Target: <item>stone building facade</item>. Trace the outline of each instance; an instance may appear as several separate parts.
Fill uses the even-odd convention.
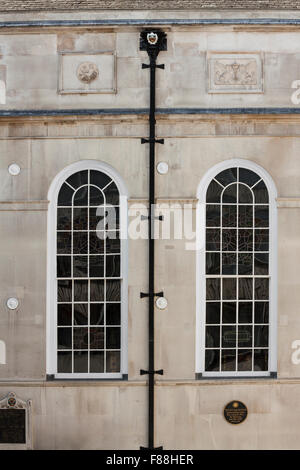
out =
[[[300,82],[300,15],[298,2],[286,2],[286,10],[254,10],[245,2],[242,10],[218,9],[191,1],[186,9],[168,2],[157,11],[151,1],[148,10],[121,10],[94,6],[95,2],[82,2],[82,11],[54,9],[45,2],[24,2],[21,12],[11,12],[15,2],[3,2],[0,24],[0,237],[1,241],[0,292],[0,399],[13,391],[24,403],[30,399],[33,449],[136,449],[147,444],[148,397],[147,376],[139,374],[148,364],[148,300],[139,296],[148,289],[148,239],[136,236],[121,241],[121,266],[117,248],[95,249],[95,271],[83,272],[91,239],[79,243],[78,261],[73,257],[76,231],[92,236],[82,219],[75,229],[77,207],[95,206],[90,201],[82,203],[76,189],[89,184],[89,199],[95,188],[120,208],[120,217],[126,226],[127,206],[147,214],[149,176],[148,145],[140,142],[148,136],[149,72],[141,66],[149,60],[146,52],[140,50],[140,32],[157,28],[167,34],[167,48],[157,58],[166,68],[156,71],[156,136],[165,143],[156,145],[156,163],[167,163],[156,170],[156,203],[181,213],[184,205],[189,207],[197,242],[174,233],[177,226],[171,226],[171,236],[155,239],[155,292],[162,291],[168,306],[155,306],[155,365],[164,375],[155,375],[154,444],[169,449],[299,449],[300,339],[299,301],[300,217],[300,117],[298,97]],[[234,426],[224,419],[223,408],[234,399],[245,403],[248,413],[246,421]],[[76,305],[75,282],[88,285],[89,298],[81,291]],[[239,182],[239,195],[221,199],[230,185],[234,192]],[[105,302],[107,314],[104,321],[97,308]],[[132,210],[127,221],[133,228],[137,212]],[[71,281],[74,294],[66,294]],[[100,282],[92,295],[95,278]],[[241,214],[251,209],[250,219]],[[55,271],[60,262],[63,275]],[[219,229],[223,241],[218,243]]]

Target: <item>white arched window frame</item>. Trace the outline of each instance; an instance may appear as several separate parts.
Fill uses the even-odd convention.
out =
[[[276,203],[277,193],[275,185],[269,174],[260,166],[246,159],[230,159],[220,163],[209,169],[202,179],[198,187],[197,196],[198,200],[197,211],[197,249],[196,280],[197,284],[196,295],[196,377],[230,377],[273,376],[277,369],[277,205]],[[205,349],[206,327],[206,198],[208,186],[215,177],[223,171],[231,168],[242,168],[251,170],[261,178],[267,187],[269,198],[269,342],[268,371],[205,371]]]
[[[106,163],[94,160],[84,160],[72,164],[62,170],[54,179],[49,189],[48,196],[49,205],[48,212],[47,237],[47,337],[46,360],[46,368],[47,374],[53,376],[58,379],[115,379],[124,378],[128,372],[128,355],[127,340],[128,332],[127,328],[128,318],[128,243],[127,239],[128,223],[128,217],[127,206],[128,194],[127,189],[121,177],[115,169]],[[121,330],[120,347],[121,353],[119,373],[57,373],[57,276],[56,272],[57,244],[57,209],[58,195],[62,186],[71,175],[84,170],[93,170],[101,172],[111,178],[118,188],[120,199],[120,239],[121,261],[120,269],[121,287]]]

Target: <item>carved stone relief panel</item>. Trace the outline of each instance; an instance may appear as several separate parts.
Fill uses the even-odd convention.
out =
[[[58,89],[59,93],[65,94],[70,93],[116,93],[116,57],[114,51],[98,52],[65,52],[63,51],[59,53],[59,66]]]
[[[261,53],[226,53],[208,52],[207,57],[208,83],[208,93],[263,93],[263,62]]]

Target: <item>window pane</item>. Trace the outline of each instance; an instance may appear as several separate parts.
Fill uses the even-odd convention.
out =
[[[255,281],[255,299],[258,300],[268,300],[269,298],[269,279],[267,278],[256,278]]]
[[[252,302],[239,302],[238,307],[238,317],[239,323],[252,323]]]
[[[86,232],[74,232],[73,235],[73,253],[76,254],[87,254],[88,252],[88,233]]]
[[[218,229],[207,229],[206,232],[206,250],[209,251],[219,251],[220,249],[220,230]]]
[[[87,206],[88,204],[88,186],[83,186],[74,193],[73,204],[75,206]]]
[[[92,351],[94,352],[90,352],[90,372],[93,373],[100,373],[104,372],[104,352],[102,351]]]
[[[220,227],[220,206],[214,205],[207,205],[206,208],[206,223],[207,227]]]
[[[77,207],[73,208],[73,230],[87,230],[88,228],[87,222],[88,220],[88,209],[86,208],[75,208]]]
[[[90,325],[103,325],[104,323],[104,304],[102,303],[97,303],[95,304],[90,304]]]
[[[90,184],[92,184],[96,186],[101,189],[102,189],[110,183],[110,181],[112,181],[110,177],[104,173],[96,170],[90,170]]]
[[[65,183],[64,183],[61,188],[59,192],[58,199],[58,206],[71,206],[72,204],[72,199],[74,192],[74,190],[69,186]]]
[[[104,277],[104,256],[100,255],[102,256],[91,256],[89,259],[90,266],[89,269],[89,273],[90,277]]]
[[[238,202],[241,203],[248,203],[252,204],[253,202],[253,195],[251,191],[248,187],[243,184],[239,184],[238,187],[238,195],[239,193]]]
[[[88,325],[88,305],[87,303],[85,304],[74,304],[74,325]]]
[[[58,310],[57,314],[58,314],[57,319],[57,323],[59,326],[70,325],[71,327],[72,323],[72,305],[70,304],[58,304]]]
[[[120,349],[120,328],[118,327],[107,327],[106,330],[106,348],[109,349]]]
[[[88,257],[86,256],[73,256],[73,276],[76,277],[87,277],[87,269]]]
[[[88,352],[82,351],[77,351],[73,353],[74,355],[74,373],[87,373],[88,371]]]
[[[108,372],[115,373],[120,372],[120,352],[118,351],[107,351],[106,354],[106,372]]]
[[[236,253],[223,253],[222,256],[222,274],[229,275],[235,275],[236,273],[236,263],[237,257]]]
[[[97,234],[101,233],[95,231],[95,232],[91,232],[89,233],[90,241],[89,250],[90,248],[90,254],[93,254],[104,253],[104,240],[99,238]]]
[[[57,345],[58,349],[71,349],[72,343],[72,330],[71,328],[59,327],[57,333]]]
[[[239,240],[239,251],[253,251],[253,230],[241,229],[240,228],[238,232]]]
[[[120,315],[121,317],[121,304],[116,304],[112,303],[114,304],[106,304],[106,325],[120,325],[121,320]]]
[[[268,275],[269,269],[269,257],[268,253],[256,253],[255,256],[255,270],[254,274],[259,275]]]
[[[79,187],[88,183],[88,170],[82,170],[84,171],[77,172],[71,175],[67,180],[67,181],[74,189],[78,189]]]
[[[269,330],[268,326],[260,325],[255,325],[254,328],[254,346],[257,347],[268,347],[269,331]]]
[[[104,349],[104,328],[97,328],[91,327],[90,330],[90,349]],[[106,344],[106,348],[108,347]]]
[[[70,254],[71,252],[71,232],[58,232],[57,235],[57,253],[60,254]]]
[[[237,178],[237,169],[235,168],[229,168],[231,169],[227,169],[219,173],[215,178],[218,182],[219,182],[225,187],[229,184],[233,182],[236,182]]]
[[[269,303],[267,302],[255,302],[255,323],[268,323],[269,321]]]
[[[71,277],[71,257],[69,256],[57,256],[57,277]]]
[[[90,206],[96,206],[103,205],[104,203],[104,198],[102,193],[99,189],[92,186],[91,185],[89,189],[90,191]]]
[[[248,169],[243,168],[239,168],[239,181],[246,184],[250,187],[254,185],[260,178],[256,173]]]
[[[236,278],[223,278],[222,283],[222,298],[226,300],[235,300],[236,298]]]
[[[106,200],[106,204],[114,205],[118,205],[119,203],[119,192],[115,183],[113,181],[112,183],[108,185],[106,189],[104,189],[104,193]]]
[[[209,300],[219,300],[220,298],[220,279],[216,279],[208,278],[210,279],[206,279],[206,299]]]
[[[224,323],[236,323],[236,302],[223,302],[222,307],[223,308],[222,321]]]
[[[237,230],[233,229],[223,229],[222,232],[222,250],[225,251],[236,251],[237,235]]]
[[[102,232],[105,228],[104,208],[100,206],[99,207],[91,208],[89,210],[89,229],[94,231],[98,230],[98,231],[102,230]]]
[[[58,283],[58,292],[57,294],[58,302],[68,302],[72,301],[72,281],[70,280],[59,280]]]
[[[219,203],[220,201],[221,193],[223,189],[223,187],[218,183],[214,180],[212,180],[208,188],[206,198],[206,202],[208,203],[212,203],[216,202]]]
[[[269,249],[269,230],[255,230],[255,251],[268,251]]]
[[[206,274],[220,274],[220,253],[206,253]]]
[[[238,274],[243,275],[252,275],[253,267],[253,257],[252,253],[241,253],[238,255],[239,263],[238,270]]]
[[[71,208],[58,208],[57,211],[57,230],[71,230],[71,221],[72,213]]]
[[[73,330],[73,348],[76,349],[87,349],[88,347],[88,328],[82,327],[74,327]]]
[[[225,227],[236,227],[237,225],[237,206],[229,205],[223,205],[222,208],[222,226]]]
[[[238,371],[252,371],[252,350],[242,349],[238,349]]]
[[[252,299],[253,297],[253,283],[252,278],[239,278],[239,299],[243,300],[244,299]]]
[[[206,323],[209,324],[219,324],[220,322],[220,303],[218,302],[207,302],[206,305]]]
[[[257,371],[267,371],[268,369],[268,349],[257,349],[255,350],[254,351],[254,370]]]
[[[106,281],[106,301],[120,301],[120,292],[121,286],[120,281],[108,280],[110,281]]]
[[[223,193],[222,200],[221,202],[224,203],[236,203],[237,201],[237,184],[233,184],[227,187],[226,188]]]
[[[252,347],[252,326],[244,325],[238,327],[238,347],[243,347],[241,348],[248,347]]]
[[[90,283],[90,301],[103,301],[104,299],[104,281],[98,280],[91,280]]]
[[[256,206],[255,209],[255,227],[259,227],[257,228],[264,227],[268,227],[269,225],[269,210],[268,206]]]
[[[228,350],[222,350],[222,360],[221,367],[222,371],[235,371],[236,369],[236,350],[234,349]]]
[[[74,301],[88,301],[88,281],[86,280],[74,280]]]
[[[254,194],[255,198],[255,202],[256,204],[261,203],[269,203],[268,192],[264,182],[262,181],[260,181],[253,189]]]
[[[106,232],[107,237],[106,240],[106,253],[120,253],[120,246],[119,231],[110,231]]]
[[[241,205],[241,203],[238,207],[238,211],[239,215],[238,220],[239,227],[245,228],[248,227],[253,227],[253,207],[251,206]]]
[[[220,350],[216,349],[217,350],[206,350],[205,353],[205,370],[208,371],[219,371],[220,363]]]
[[[110,256],[106,256],[106,277],[120,277],[120,256],[118,255],[108,255]]]
[[[205,345],[207,349],[208,348],[220,347],[220,327],[218,326],[207,326],[206,329],[206,341]]]
[[[222,329],[222,347],[225,348],[231,348],[236,346],[236,327],[235,325],[231,325],[229,326],[223,326]]]
[[[59,373],[71,373],[72,371],[72,352],[58,352],[57,371]]]

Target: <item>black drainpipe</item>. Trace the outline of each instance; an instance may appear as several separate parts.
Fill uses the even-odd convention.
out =
[[[145,297],[149,297],[149,337],[148,341],[149,357],[149,363],[148,370],[141,370],[139,374],[143,375],[148,374],[148,449],[154,449],[154,374],[158,374],[163,375],[163,370],[155,370],[154,355],[154,297],[159,296],[163,296],[163,292],[154,293],[154,237],[155,215],[155,143],[164,144],[163,139],[155,140],[155,128],[156,122],[155,117],[156,107],[155,94],[156,68],[164,69],[164,65],[157,65],[156,62],[159,51],[167,51],[167,41],[165,32],[157,30],[146,30],[140,33],[140,50],[146,51],[149,57],[150,64],[142,64],[143,69],[150,68],[150,97],[149,120],[149,139],[141,139],[142,144],[149,143],[149,200],[148,221],[149,265],[149,276],[148,280],[149,286],[149,292],[140,294],[141,298]]]

